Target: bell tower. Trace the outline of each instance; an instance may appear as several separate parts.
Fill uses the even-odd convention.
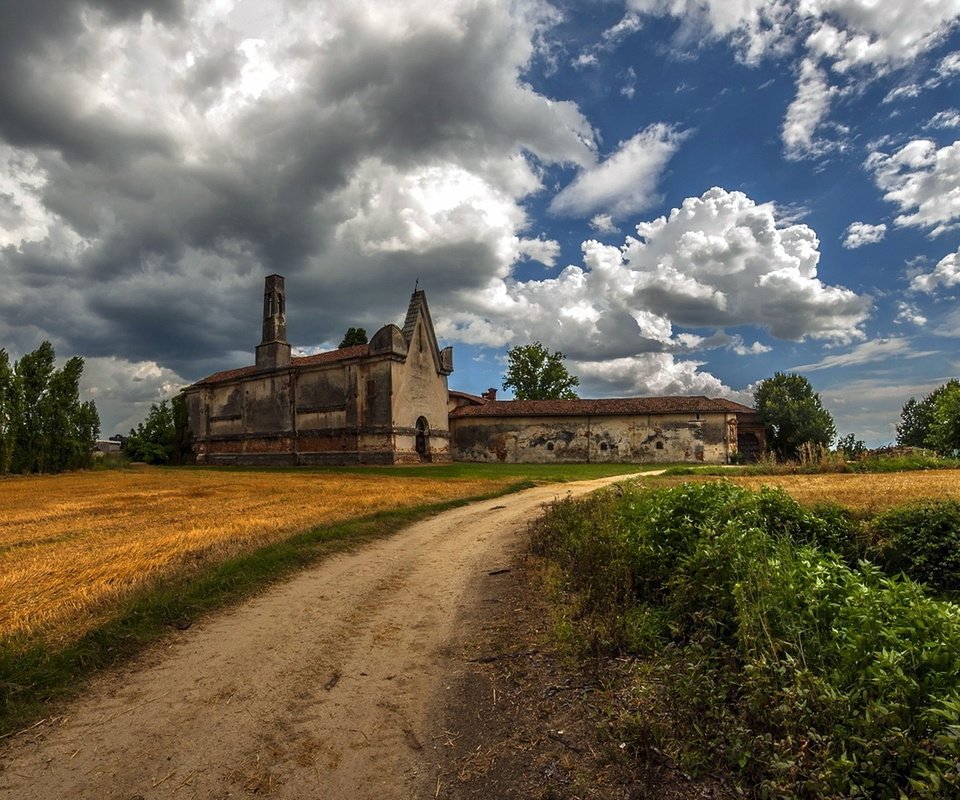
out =
[[[273,369],[289,366],[291,358],[291,348],[286,338],[285,301],[284,280],[282,276],[276,274],[265,277],[262,335],[262,340],[256,349],[256,368],[261,369]]]

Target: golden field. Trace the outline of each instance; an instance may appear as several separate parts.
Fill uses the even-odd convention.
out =
[[[799,502],[806,505],[829,501],[838,503],[859,513],[872,514],[887,508],[923,499],[945,499],[960,500],[960,470],[932,470],[895,473],[847,474],[777,475],[737,477],[730,479],[735,483],[754,490],[764,486],[780,486]]]
[[[217,561],[322,524],[335,523],[385,510],[439,502],[491,492],[511,482],[508,478],[483,479],[414,477],[384,473],[349,473],[139,469],[0,479],[0,637],[39,633],[51,641],[82,633],[106,618],[119,598],[185,568]]]

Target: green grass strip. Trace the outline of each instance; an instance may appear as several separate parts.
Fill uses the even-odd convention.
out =
[[[148,645],[208,613],[232,606],[286,577],[329,556],[391,534],[405,526],[452,508],[517,492],[535,485],[533,481],[522,481],[492,493],[429,505],[380,512],[357,520],[315,528],[212,566],[199,574],[172,577],[157,588],[123,601],[113,618],[62,649],[55,649],[35,637],[31,642],[12,638],[0,643],[0,739],[54,713],[60,704],[80,694],[86,682],[99,670],[120,664],[141,652]]]

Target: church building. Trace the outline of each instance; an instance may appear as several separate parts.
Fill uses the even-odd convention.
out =
[[[251,366],[215,373],[184,389],[194,453],[198,464],[288,465],[417,463],[450,460],[447,376],[453,371],[452,348],[439,348],[424,291],[413,291],[402,330],[393,324],[382,327],[364,344],[308,356],[293,357],[286,336],[284,277],[272,274],[265,279],[262,337]]]

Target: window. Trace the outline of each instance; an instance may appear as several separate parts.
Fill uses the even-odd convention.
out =
[[[553,451],[554,449],[554,443],[552,442],[548,442],[546,446],[547,450],[549,451]]]
[[[664,448],[664,443],[661,441],[657,441],[654,447],[658,450],[663,450]]]
[[[603,451],[607,451],[609,447],[607,442],[601,442],[600,446],[600,450]]]

